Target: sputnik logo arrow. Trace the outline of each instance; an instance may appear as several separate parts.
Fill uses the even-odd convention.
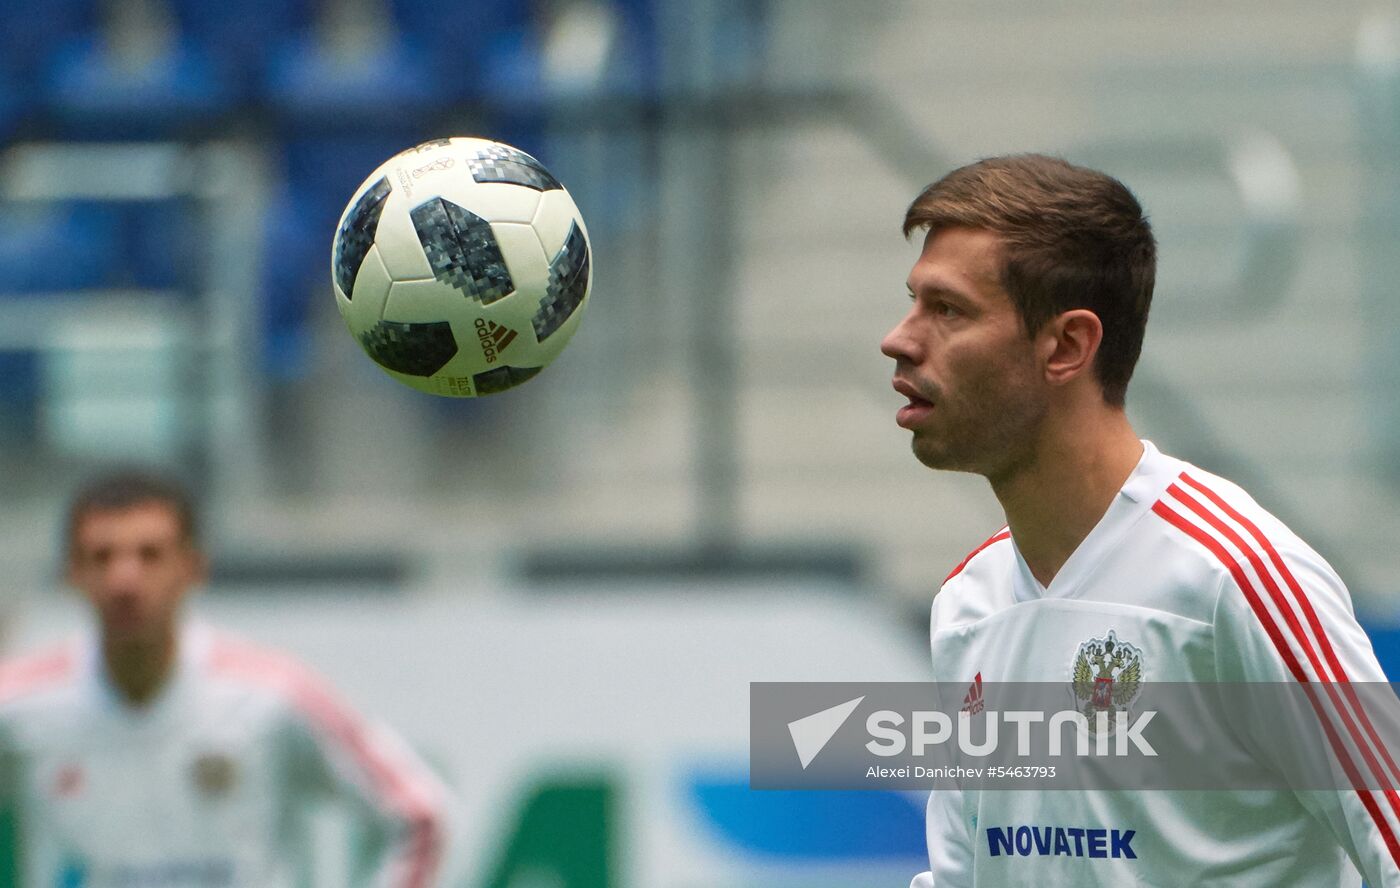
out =
[[[788,723],[788,728],[800,761],[801,767],[805,770],[811,762],[822,750],[863,700],[862,696]]]

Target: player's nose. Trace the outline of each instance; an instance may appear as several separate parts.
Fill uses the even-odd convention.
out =
[[[142,564],[139,558],[132,555],[124,555],[112,558],[108,564],[103,574],[104,584],[110,589],[116,591],[138,589],[142,571]]]
[[[897,361],[908,361],[917,364],[920,360],[917,341],[907,330],[907,320],[899,323],[886,334],[879,345],[882,354]]]

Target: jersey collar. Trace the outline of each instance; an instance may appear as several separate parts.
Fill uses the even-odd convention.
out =
[[[1042,585],[1032,574],[1013,537],[1011,541],[1015,559],[1013,593],[1017,602],[1049,597],[1058,598],[1076,598],[1085,583],[1101,563],[1114,549],[1128,529],[1147,513],[1181,471],[1181,462],[1162,454],[1150,441],[1143,439],[1143,452],[1137,464],[1102,517],[1066,561],[1048,587]]]
[[[208,629],[197,621],[179,625],[175,667],[166,684],[151,701],[140,707],[131,706],[111,683],[101,653],[100,633],[91,630],[86,636],[83,645],[83,668],[91,693],[95,695],[105,710],[134,724],[158,725],[168,719],[171,710],[179,710],[179,701],[186,693],[193,674],[204,656],[208,641]]]

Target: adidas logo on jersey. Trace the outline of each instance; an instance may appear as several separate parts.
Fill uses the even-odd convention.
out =
[[[976,714],[982,712],[984,708],[984,701],[981,675],[978,671],[964,699],[961,711],[970,714]]]
[[[477,318],[475,322],[477,336],[487,363],[494,363],[498,355],[506,349],[518,335],[517,331],[499,324],[493,321]]]

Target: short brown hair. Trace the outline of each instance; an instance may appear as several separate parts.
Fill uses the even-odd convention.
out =
[[[193,499],[187,488],[174,478],[143,468],[125,468],[111,471],[93,478],[76,491],[70,501],[67,513],[67,546],[71,555],[80,524],[90,513],[104,511],[119,511],[151,503],[167,506],[176,518],[184,539],[191,544],[198,545],[198,524]]]
[[[988,230],[1000,236],[1004,249],[1001,283],[1016,307],[1028,335],[1035,335],[1048,320],[1070,309],[1088,309],[1098,316],[1105,332],[1093,367],[1109,405],[1124,405],[1127,386],[1141,351],[1155,280],[1156,246],[1151,227],[1138,201],[1122,183],[1108,175],[1044,155],[1024,154],[987,158],[955,170],[926,188],[909,207],[902,227],[907,238],[913,231],[963,227]]]

